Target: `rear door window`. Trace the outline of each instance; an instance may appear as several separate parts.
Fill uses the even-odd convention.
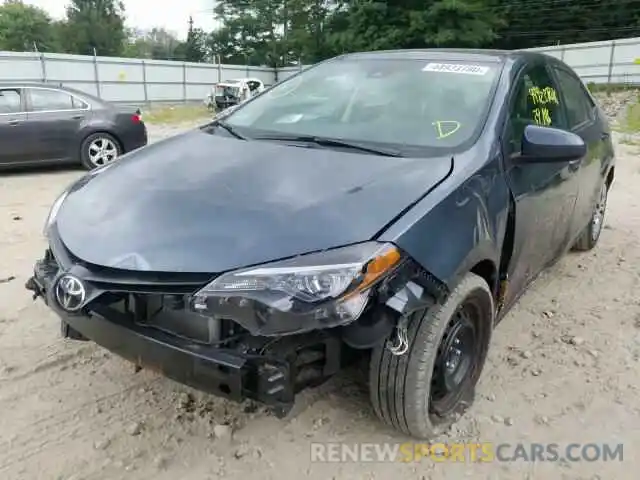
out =
[[[56,90],[40,89],[33,88],[30,89],[31,111],[37,112],[54,111],[62,111],[74,109],[73,101],[73,97],[68,93]]]
[[[20,89],[0,89],[0,114],[5,114],[20,113],[24,111],[22,104],[22,97]]]
[[[564,101],[570,129],[575,129],[588,123],[595,119],[595,106],[586,91],[585,88],[580,80],[563,69],[554,68],[562,94]]]
[[[83,109],[87,109],[89,105],[82,100],[76,97],[72,97],[72,105],[74,109],[82,110]]]

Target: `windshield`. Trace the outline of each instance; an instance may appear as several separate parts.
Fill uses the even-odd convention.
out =
[[[404,147],[444,147],[450,149],[463,144],[472,138],[483,123],[501,65],[481,62],[450,62],[407,59],[381,59],[345,58],[322,63],[276,85],[266,92],[236,110],[225,119],[225,124],[243,131],[247,136],[260,135],[314,136],[377,144],[388,144]]]

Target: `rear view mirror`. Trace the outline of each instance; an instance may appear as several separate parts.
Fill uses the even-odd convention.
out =
[[[528,163],[563,162],[577,160],[585,156],[587,152],[587,148],[581,137],[571,132],[550,127],[546,127],[537,125],[528,125],[524,131],[522,139],[522,154],[520,161]]]

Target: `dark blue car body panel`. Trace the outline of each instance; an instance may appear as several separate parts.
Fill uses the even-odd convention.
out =
[[[439,50],[437,54],[456,59],[476,55],[486,61],[502,62],[503,68],[483,130],[470,147],[453,155],[414,159],[386,157],[322,149],[306,149],[260,141],[243,142],[220,133],[212,135],[196,131],[145,148],[123,158],[118,164],[71,192],[58,215],[56,231],[65,247],[87,264],[141,271],[218,273],[237,268],[373,239],[395,243],[432,275],[451,288],[469,270],[480,274],[488,281],[501,305],[509,306],[544,268],[568,250],[588,223],[601,183],[612,180],[614,157],[607,123],[597,106],[594,120],[576,131],[589,147],[585,158],[569,162],[520,164],[512,162],[505,145],[508,111],[514,85],[523,69],[535,65],[568,69],[561,61],[535,53],[485,52],[450,52]],[[373,52],[356,55],[426,55],[416,52]]]
[[[477,143],[467,151],[456,156],[453,174],[378,238],[391,241],[405,250],[431,273],[452,288],[461,276],[474,269],[488,280],[497,297],[501,297],[502,313],[506,312],[538,274],[569,249],[588,223],[602,182],[613,180],[614,154],[605,114],[598,107],[595,120],[576,132],[587,143],[588,155],[580,161],[518,165],[511,162],[506,152],[504,139],[510,98],[514,84],[523,69],[537,64],[567,67],[556,59],[536,54],[521,53],[505,59],[503,72],[485,128]]]
[[[401,383],[415,385],[418,376],[428,385],[435,385],[426,371],[410,379],[410,369],[423,368],[426,358],[413,355],[419,350],[439,356],[444,341],[427,338],[442,335],[457,349],[458,334],[446,333],[455,316],[446,310],[460,307],[459,297],[482,289],[483,305],[469,336],[474,344],[488,344],[492,322],[498,322],[541,271],[577,243],[585,250],[596,204],[613,180],[614,154],[606,119],[590,96],[580,97],[592,106],[588,118],[565,129],[530,126],[533,115],[512,115],[515,99],[529,98],[531,87],[513,88],[534,65],[554,84],[561,70],[581,89],[585,88],[563,62],[535,53],[439,50],[359,53],[347,57],[405,57],[419,60],[492,62],[502,66],[490,104],[474,135],[455,149],[425,149],[421,158],[397,157],[392,153],[372,154],[369,145],[326,145],[313,139],[248,139],[218,118],[212,124],[126,154],[115,163],[79,179],[56,204],[57,214],[47,229],[49,247],[25,286],[60,315],[63,336],[93,341],[140,366],[150,366],[185,384],[237,400],[250,398],[276,407],[281,414],[289,411],[300,388],[337,373],[348,360],[350,349],[374,349],[374,358],[395,330],[398,343],[372,363],[374,407],[406,431],[417,416],[423,416],[434,397],[423,392],[410,398]],[[316,269],[316,260],[344,267],[344,246],[379,248],[371,240],[394,243],[403,253],[377,283],[369,283],[358,317],[327,313],[325,306],[335,299],[299,302],[279,296],[282,309],[258,298],[235,298],[231,289],[198,305],[194,300],[210,281],[224,272],[289,258],[296,267]],[[425,401],[424,410],[406,416],[407,400],[418,396]],[[569,117],[564,90],[556,88],[560,100],[553,118]],[[439,300],[446,306],[407,326],[413,313],[427,311]],[[481,280],[467,273],[472,272],[486,281],[494,295],[492,302]],[[468,402],[458,389],[453,404]],[[368,264],[361,279],[380,266]],[[304,259],[295,257],[314,252],[323,253]],[[455,296],[444,299],[448,291],[457,289]],[[450,369],[447,352],[443,369]],[[438,322],[425,328],[424,320]],[[234,119],[229,110],[222,117]]]
[[[451,173],[452,157],[421,159],[401,159],[286,146],[268,142],[244,142],[195,130],[154,145],[122,160],[69,193],[57,217],[57,229],[66,247],[82,261],[105,267],[164,272],[203,272],[216,273],[319,250],[360,242],[375,236],[382,226],[394,220],[398,212],[412,204]]]

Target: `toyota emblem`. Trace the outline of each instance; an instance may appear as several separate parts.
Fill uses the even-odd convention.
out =
[[[81,309],[86,299],[86,290],[82,282],[74,276],[67,274],[60,277],[56,285],[55,292],[56,299],[59,305],[65,310],[69,312],[74,312]]]

